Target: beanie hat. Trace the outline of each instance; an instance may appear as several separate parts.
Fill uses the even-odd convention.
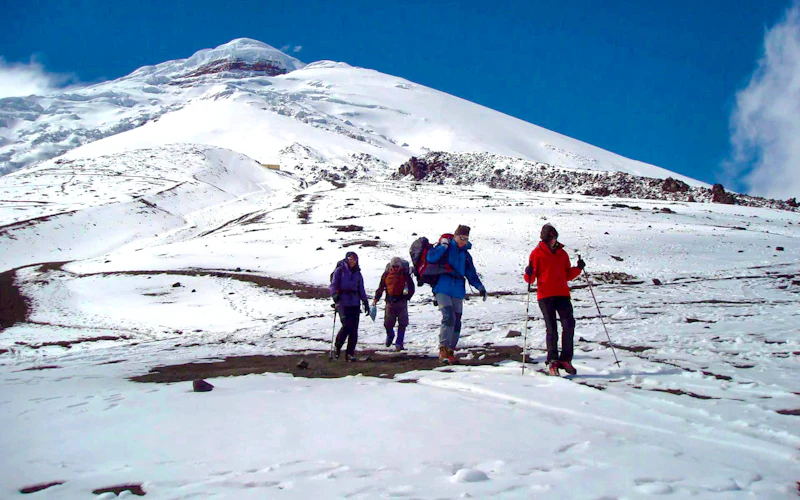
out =
[[[456,230],[454,234],[454,235],[459,236],[457,235],[469,236],[470,231],[470,227],[465,225],[459,225]]]
[[[358,257],[356,253],[352,251],[350,251],[346,253],[346,255],[345,259],[346,259],[352,256],[353,257],[357,260],[358,260]]]
[[[543,226],[541,230],[540,237],[542,241],[547,242],[553,237],[558,238],[558,233],[556,229],[549,223],[548,223]]]

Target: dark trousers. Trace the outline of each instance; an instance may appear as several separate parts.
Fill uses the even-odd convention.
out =
[[[546,330],[547,360],[548,364],[551,360],[571,361],[573,356],[573,343],[575,324],[575,320],[573,314],[573,309],[570,298],[566,296],[557,296],[555,297],[548,297],[538,301],[544,319]],[[558,330],[556,318],[557,313],[562,325],[562,348],[560,356],[558,350]]]
[[[339,306],[339,313],[342,326],[337,335],[335,343],[337,350],[341,349],[346,339],[347,341],[346,354],[354,355],[355,349],[358,339],[358,329],[360,317],[360,308],[357,304],[356,306]]]
[[[388,336],[394,337],[394,324],[398,323],[396,346],[402,349],[404,342],[404,334],[409,322],[407,300],[403,299],[395,300],[393,298],[387,297],[385,310],[384,325]]]

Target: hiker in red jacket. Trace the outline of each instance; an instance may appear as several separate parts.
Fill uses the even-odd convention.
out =
[[[528,265],[525,270],[524,278],[529,288],[538,280],[537,299],[542,313],[546,328],[547,361],[550,375],[558,376],[560,367],[572,375],[577,373],[571,362],[573,355],[573,342],[575,323],[568,282],[578,277],[585,266],[584,261],[579,258],[576,267],[572,267],[563,245],[557,241],[558,233],[554,227],[548,223],[541,228],[541,241],[531,252]],[[558,333],[556,315],[557,313],[562,323],[562,348],[560,356],[558,350]]]

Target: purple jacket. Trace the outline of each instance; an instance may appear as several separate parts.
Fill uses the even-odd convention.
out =
[[[330,287],[330,292],[332,296],[338,293],[341,298],[338,305],[345,307],[350,306],[357,306],[369,299],[365,291],[363,278],[360,272],[360,267],[356,266],[353,270],[350,269],[345,260],[339,262],[333,274],[333,278]]]

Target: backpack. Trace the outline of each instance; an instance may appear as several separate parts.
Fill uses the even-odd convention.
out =
[[[386,290],[387,296],[398,296],[403,295],[406,284],[406,277],[411,274],[409,262],[401,259],[402,265],[401,264],[402,272],[396,275],[390,274],[391,262],[387,264],[383,277],[384,283]]]
[[[410,255],[413,266],[413,273],[416,278],[418,287],[428,283],[431,287],[435,286],[441,274],[452,273],[453,269],[449,264],[431,263],[427,263],[427,256],[428,252],[433,246],[426,237],[423,236],[414,241],[410,248]],[[452,234],[444,233],[440,238],[445,237],[449,239],[453,238]]]

